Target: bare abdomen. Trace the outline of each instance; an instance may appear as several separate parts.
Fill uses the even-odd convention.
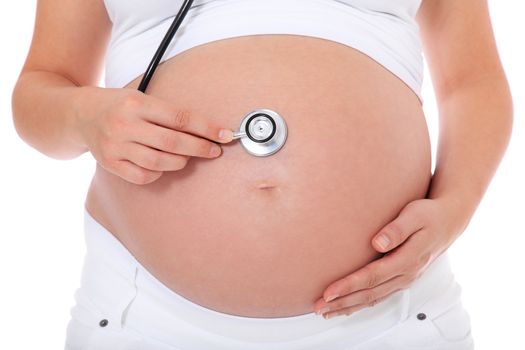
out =
[[[193,113],[219,121],[219,125],[237,130],[242,117],[256,108],[267,108],[277,111],[285,118],[289,133],[285,146],[275,155],[260,158],[249,155],[237,141],[224,146],[222,156],[216,159],[192,158],[184,170],[164,173],[156,182],[142,186],[129,183],[98,166],[86,200],[87,210],[120,240],[152,274],[173,290],[196,303],[220,312],[253,317],[274,317],[298,315],[310,312],[326,286],[378,257],[369,240],[384,225],[393,219],[406,203],[426,195],[431,173],[431,157],[428,133],[422,109],[416,96],[401,80],[364,54],[341,44],[317,38],[287,35],[257,35],[221,40],[193,48],[167,61],[160,66],[147,92],[165,99]],[[127,86],[134,89],[138,84],[138,78]]]

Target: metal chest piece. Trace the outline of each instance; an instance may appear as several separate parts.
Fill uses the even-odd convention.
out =
[[[279,114],[272,110],[268,109],[257,109],[244,117],[241,123],[239,131],[234,134],[234,138],[240,138],[240,142],[247,152],[255,156],[269,156],[275,153],[281,149],[285,142],[287,137],[287,127],[285,121]]]

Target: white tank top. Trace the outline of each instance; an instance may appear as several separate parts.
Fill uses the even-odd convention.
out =
[[[423,74],[423,59],[417,23],[414,19],[422,0],[195,0],[162,59],[166,60],[190,48],[216,40],[254,34],[295,34],[326,39],[347,45],[364,53],[393,73],[409,86],[421,100],[421,89]],[[122,87],[144,73],[159,44],[182,5],[183,0],[103,0],[113,25],[111,37],[106,57],[105,78],[105,87]]]

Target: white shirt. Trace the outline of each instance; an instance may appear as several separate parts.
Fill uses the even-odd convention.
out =
[[[393,73],[409,86],[421,100],[421,88],[423,77],[423,60],[418,26],[415,17],[422,0],[195,0],[162,60],[166,60],[185,50],[216,40],[254,34],[296,34],[326,39],[347,45],[364,53]],[[144,73],[156,50],[182,4],[183,0],[104,0],[109,16],[114,24],[106,58],[105,75],[105,87],[122,87]]]

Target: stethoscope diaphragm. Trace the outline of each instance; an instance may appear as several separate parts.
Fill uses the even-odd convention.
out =
[[[239,128],[239,131],[234,133],[234,139],[239,139],[242,145],[248,153],[259,157],[272,155],[281,149],[286,141],[287,135],[287,126],[283,118],[275,111],[268,109],[258,109],[251,112],[244,117]]]

